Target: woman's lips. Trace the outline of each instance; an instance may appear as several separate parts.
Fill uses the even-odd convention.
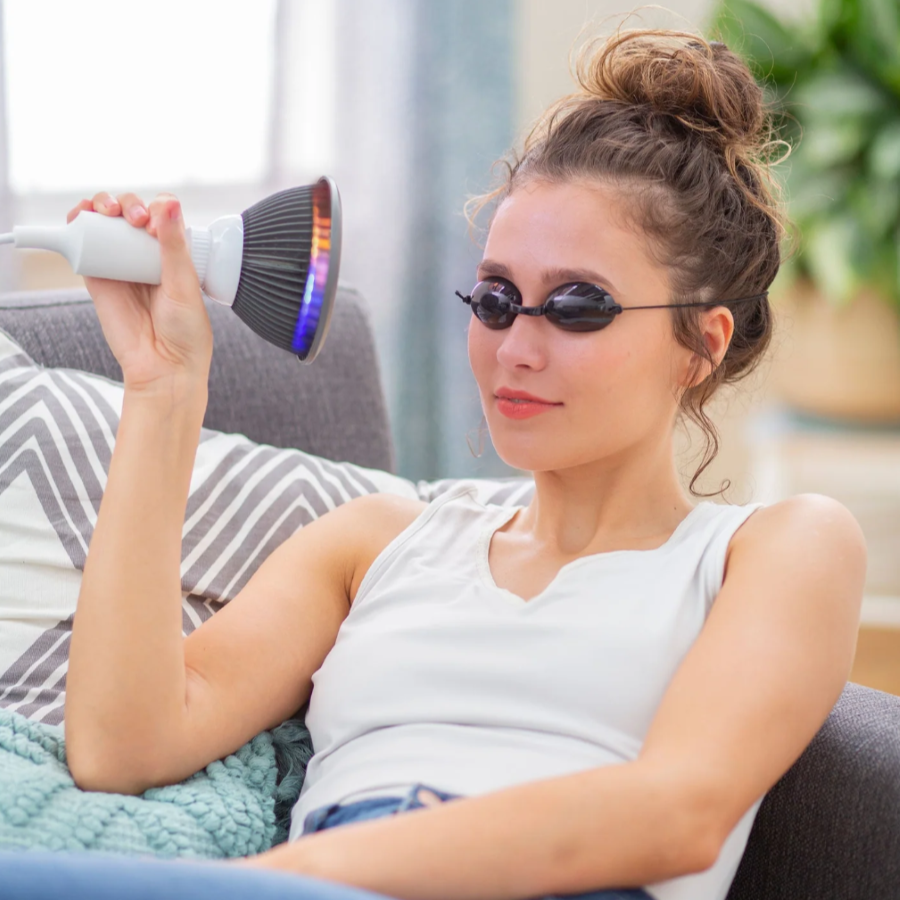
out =
[[[562,406],[563,404],[546,400],[521,391],[514,391],[507,389],[499,389],[495,395],[495,401],[499,412],[506,417],[518,420],[527,419]]]

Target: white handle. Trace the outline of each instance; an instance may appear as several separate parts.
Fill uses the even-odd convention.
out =
[[[70,224],[60,227],[16,226],[13,230],[16,246],[53,250],[65,256],[75,272],[80,275],[148,284],[159,284],[161,280],[161,255],[158,240],[142,228],[133,226],[122,217],[111,217],[83,209]],[[193,260],[202,284],[209,254],[209,236],[205,229],[186,228],[186,236],[193,255],[199,257]]]
[[[73,269],[77,274],[148,284],[159,284],[161,280],[161,260],[159,242],[144,229],[133,226],[121,217],[113,217],[82,210],[73,222],[75,234],[79,236],[77,258],[71,261]]]
[[[52,250],[61,253],[69,262],[74,272],[80,275],[147,284],[159,284],[161,280],[161,256],[159,242],[143,228],[133,226],[123,218],[107,216],[82,209],[73,221],[64,226],[16,226],[12,233],[16,247]],[[240,278],[243,246],[243,223],[240,215],[230,215],[219,218],[208,228],[186,227],[185,232],[193,264],[202,287],[212,298],[226,305],[233,304]]]

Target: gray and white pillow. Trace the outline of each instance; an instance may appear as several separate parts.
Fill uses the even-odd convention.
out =
[[[104,377],[71,369],[45,369],[34,362],[8,334],[0,330],[0,704],[30,718],[55,724],[62,721],[70,634],[83,568],[105,485],[123,401],[123,385]],[[323,459],[300,451],[258,444],[244,436],[202,429],[193,469],[183,531],[181,572],[183,631],[187,635],[240,591],[266,557],[296,530],[336,506],[363,494],[386,492],[429,501],[458,483],[453,479],[415,483],[386,472]],[[531,484],[517,480],[510,482],[479,482],[479,494],[486,502],[523,503]]]

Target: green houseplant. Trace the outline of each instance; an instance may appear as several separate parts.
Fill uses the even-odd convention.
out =
[[[776,167],[785,187],[790,217],[798,231],[798,252],[785,266],[772,292],[792,320],[793,353],[782,383],[786,399],[807,412],[831,417],[867,421],[900,421],[900,0],[817,0],[812,16],[781,18],[756,0],[722,0],[714,10],[710,32],[746,59],[775,104],[779,136],[792,148],[789,156]]]

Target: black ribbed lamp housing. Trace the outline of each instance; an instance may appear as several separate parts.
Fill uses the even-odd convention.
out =
[[[334,181],[324,176],[314,184],[283,190],[261,200],[243,212],[243,247],[241,273],[232,309],[251,329],[270,343],[296,354],[302,362],[311,362],[322,346],[329,324],[337,287],[340,256],[341,210],[339,195]]]

